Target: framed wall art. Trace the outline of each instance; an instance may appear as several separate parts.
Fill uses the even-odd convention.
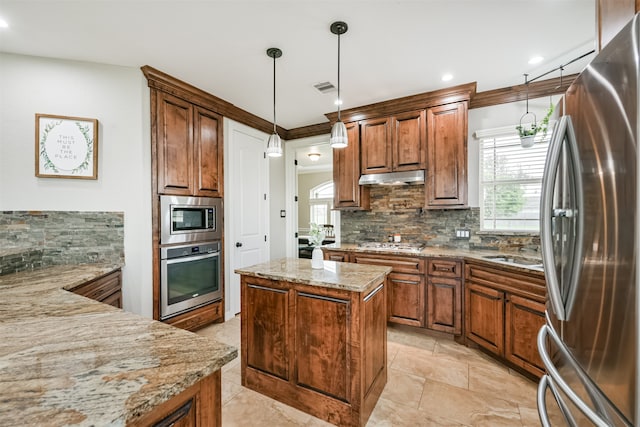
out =
[[[72,178],[83,179],[97,179],[98,149],[98,119],[39,114],[36,114],[35,168],[36,177]]]

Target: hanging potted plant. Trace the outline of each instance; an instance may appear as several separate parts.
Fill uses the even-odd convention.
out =
[[[309,240],[308,238],[309,245],[313,246],[314,248],[312,252],[312,259],[311,263],[312,269],[321,269],[324,267],[323,260],[323,253],[320,247],[325,238],[325,233],[324,229],[315,223],[310,223]]]
[[[527,111],[520,119],[520,124],[516,128],[520,137],[521,147],[527,148],[534,145],[534,139],[538,133],[542,133],[542,139],[546,136],[548,129],[550,118],[554,110],[553,105],[550,105],[546,115],[540,123],[537,123],[535,114]],[[530,125],[522,125],[522,119],[528,115],[533,115],[534,119]]]

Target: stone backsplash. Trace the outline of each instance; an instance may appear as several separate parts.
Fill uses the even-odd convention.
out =
[[[422,243],[428,246],[443,247],[453,247],[463,249],[477,249],[516,252],[525,252],[532,255],[539,255],[540,247],[540,235],[523,233],[499,234],[480,232],[480,208],[436,210],[423,210],[424,200],[424,185],[413,185],[409,186],[374,186],[370,188],[371,211],[341,211],[341,240],[346,243],[356,243],[367,241],[386,242],[389,235],[400,232],[403,242]],[[470,230],[470,238],[456,238],[456,229]]]
[[[47,266],[62,264],[76,264],[101,263],[124,264],[124,213],[120,212],[37,211],[1,211],[0,216],[0,275],[26,270],[31,270]]]

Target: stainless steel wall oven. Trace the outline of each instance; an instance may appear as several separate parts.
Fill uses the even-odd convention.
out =
[[[221,245],[219,241],[206,242],[160,248],[161,280],[160,298],[161,302],[161,321],[191,309],[213,302],[222,298],[221,261]]]

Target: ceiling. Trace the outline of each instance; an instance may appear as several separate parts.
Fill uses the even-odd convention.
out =
[[[328,81],[337,86],[337,37],[328,30],[331,22],[344,20],[350,28],[341,38],[341,93],[345,109],[475,81],[479,92],[524,83],[523,72],[534,77],[593,49],[595,34],[595,0],[292,0],[278,1],[256,0],[74,0],[0,0],[0,17],[9,23],[9,28],[0,29],[0,51],[14,53],[137,67],[149,65],[204,90],[269,121],[273,121],[273,60],[265,54],[268,47],[279,47],[284,53],[277,61],[277,123],[287,129],[326,122],[324,114],[335,110],[336,93],[322,94],[312,87],[315,83]],[[588,58],[567,67],[565,73],[579,72]],[[546,60],[538,65],[528,65],[528,59],[539,54]],[[455,76],[448,83],[440,81],[445,72]]]

